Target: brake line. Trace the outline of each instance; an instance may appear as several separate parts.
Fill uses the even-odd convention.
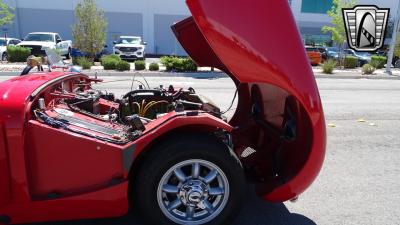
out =
[[[230,106],[229,107],[226,111],[221,112],[220,115],[224,115],[225,114],[231,110],[237,97],[238,93],[238,87],[235,92],[235,94]]]

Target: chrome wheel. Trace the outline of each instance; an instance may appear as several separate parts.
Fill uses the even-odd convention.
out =
[[[188,225],[203,224],[211,221],[219,215],[225,207],[228,201],[229,195],[229,185],[227,177],[221,169],[216,165],[208,161],[197,159],[180,162],[168,170],[161,179],[158,186],[157,199],[160,209],[169,219],[175,223]]]

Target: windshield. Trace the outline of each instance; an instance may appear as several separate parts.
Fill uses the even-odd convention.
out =
[[[310,47],[308,47],[307,46],[306,51],[311,52],[318,52],[318,49]]]
[[[2,39],[0,39],[0,46],[6,46],[7,44],[6,45],[6,40]]]
[[[119,38],[121,39],[117,40],[117,44],[141,44],[141,38],[137,37],[130,37],[132,38],[126,37],[128,38]]]
[[[54,42],[53,35],[49,34],[28,34],[24,40],[25,41],[33,41],[50,42]]]

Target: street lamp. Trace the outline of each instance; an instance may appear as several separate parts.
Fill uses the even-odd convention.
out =
[[[386,67],[386,73],[390,75],[392,74],[391,67],[392,66],[393,56],[395,48],[397,38],[397,34],[399,29],[400,11],[400,0],[399,0],[397,14],[395,14],[395,21],[393,31],[392,38],[388,54],[388,59]]]

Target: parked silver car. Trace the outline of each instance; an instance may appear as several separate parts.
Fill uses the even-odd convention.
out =
[[[7,47],[7,46],[14,45],[18,45],[21,41],[21,40],[14,38],[7,38],[3,37],[1,38],[0,39],[0,53],[1,59],[2,61],[6,61],[8,60]]]

